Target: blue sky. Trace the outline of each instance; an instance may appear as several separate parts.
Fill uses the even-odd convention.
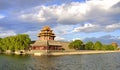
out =
[[[3,37],[1,38],[8,36],[15,35],[23,33],[29,34],[31,39],[33,40],[37,40],[37,35],[44,26],[49,25],[54,31],[56,35],[56,40],[63,40],[70,41],[76,39],[80,39],[86,42],[89,41],[100,41],[104,43],[110,43],[114,41],[120,44],[120,4],[120,0],[11,0],[13,1],[5,0],[0,0],[0,37]]]

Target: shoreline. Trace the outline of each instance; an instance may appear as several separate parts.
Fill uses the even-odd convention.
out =
[[[75,55],[88,54],[97,54],[110,53],[119,53],[120,51],[120,50],[113,50],[115,51],[111,50],[112,51],[108,50],[110,51],[106,51],[92,50],[82,50],[78,51],[61,51],[53,52],[47,51],[49,52],[43,51],[39,51],[35,52],[29,51],[31,52],[18,53],[0,53],[3,54],[9,54],[22,55],[27,55],[40,56],[54,56],[67,55]]]
[[[120,52],[119,50],[114,50],[116,51],[78,51],[66,52],[53,52],[47,53],[37,52],[32,54],[35,56],[42,56],[47,55],[50,56],[48,55],[53,56],[66,55],[75,55],[88,54],[95,54],[108,53],[113,53],[117,52],[115,53]]]

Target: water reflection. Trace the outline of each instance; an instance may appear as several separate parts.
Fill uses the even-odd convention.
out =
[[[35,69],[40,70],[38,69],[43,70],[54,70],[56,65],[55,60],[50,56],[43,56],[39,57],[32,57],[33,61],[32,60],[33,63],[31,64],[35,64],[33,66],[34,68],[32,69]]]
[[[0,70],[120,70],[120,53],[111,53],[109,54],[99,54],[83,55],[78,55],[62,56],[40,56],[42,57],[29,56],[7,55],[0,55]]]

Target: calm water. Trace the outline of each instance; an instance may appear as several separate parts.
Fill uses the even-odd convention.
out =
[[[0,70],[120,70],[120,53],[110,53],[108,54],[98,54],[82,55],[77,55],[61,56],[44,56],[40,57],[30,56],[26,56],[10,55],[4,55],[0,54]]]

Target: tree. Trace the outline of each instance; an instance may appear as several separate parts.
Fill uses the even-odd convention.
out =
[[[15,50],[23,50],[27,47],[28,47],[31,42],[31,41],[28,35],[26,34],[18,34],[16,37],[16,42],[15,46],[16,44]]]
[[[86,43],[85,46],[85,50],[93,50],[94,48],[94,43],[91,41],[90,41]]]
[[[2,50],[1,46],[1,42],[2,38],[0,38],[0,52]]]
[[[15,36],[12,36],[6,37],[2,39],[0,37],[0,49],[4,51],[8,50],[15,51],[19,50],[23,50],[27,47],[28,47],[31,42],[31,41],[28,35],[26,34],[19,34]]]
[[[80,50],[84,49],[83,44],[84,43],[80,40],[74,40],[76,41],[73,41],[69,44],[69,48],[72,49],[76,49],[77,50],[82,49]]]
[[[103,48],[103,46],[101,42],[100,41],[96,41],[96,43],[94,45],[94,49],[97,50],[102,50]]]
[[[104,45],[106,51],[107,50],[114,50],[114,47],[111,45]]]
[[[104,45],[105,50],[117,50],[119,49],[111,44],[107,44],[109,45]]]

